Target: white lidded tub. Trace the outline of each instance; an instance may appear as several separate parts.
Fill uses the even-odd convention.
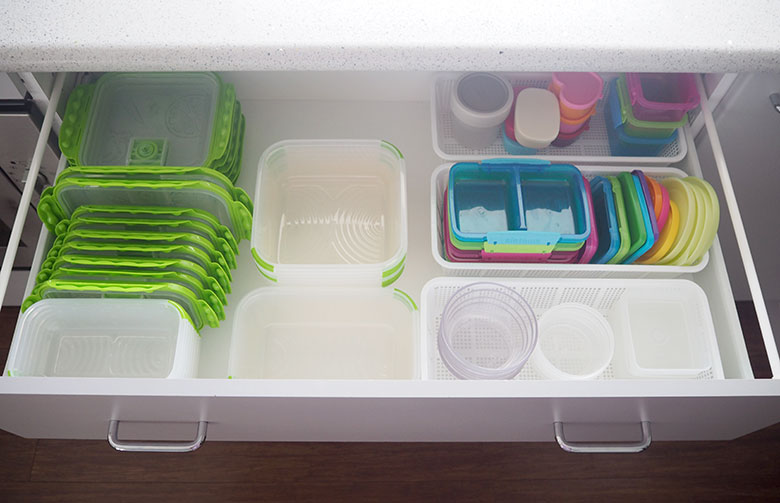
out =
[[[261,274],[274,281],[287,285],[316,285],[333,284],[357,286],[387,286],[396,280],[403,271],[407,249],[407,216],[405,162],[402,154],[393,144],[379,140],[288,140],[271,145],[263,154],[259,162],[251,241],[252,253]]]

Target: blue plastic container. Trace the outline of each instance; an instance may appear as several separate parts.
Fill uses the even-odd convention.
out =
[[[630,136],[626,133],[622,123],[622,118],[616,79],[610,82],[605,116],[610,149],[613,156],[626,156],[649,157],[657,156],[665,147],[677,139],[678,134],[677,130],[669,138],[645,138]]]
[[[503,145],[508,154],[513,155],[533,155],[537,153],[537,149],[529,148],[522,145],[510,138],[509,138],[503,125],[502,124],[501,130],[501,134]]]
[[[653,211],[647,205],[639,178],[635,175],[631,175],[634,184],[634,188],[638,195],[638,200],[641,208],[643,219],[643,223],[645,227],[647,237],[645,242],[635,253],[624,260],[623,264],[630,264],[639,258],[651,248],[655,242],[655,239],[652,231],[652,227],[649,215],[649,211]]]
[[[447,199],[451,227],[456,240],[468,242],[482,241],[489,245],[508,245],[527,246],[529,253],[551,252],[559,244],[581,246],[589,236],[591,228],[584,177],[574,165],[553,165],[548,161],[533,160],[495,159],[476,163],[459,163],[450,168]]]
[[[598,245],[597,250],[590,262],[596,264],[606,264],[618,252],[620,245],[620,236],[618,228],[618,220],[616,212],[614,196],[611,182],[603,177],[597,176],[590,181],[594,211],[598,236]]]

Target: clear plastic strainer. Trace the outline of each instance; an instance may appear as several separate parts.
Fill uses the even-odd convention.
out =
[[[449,299],[442,313],[438,339],[438,345],[442,360],[451,373],[461,379],[510,379],[517,375],[534,350],[537,340],[537,323],[533,310],[523,297],[511,288],[488,282],[477,282],[461,288]]]

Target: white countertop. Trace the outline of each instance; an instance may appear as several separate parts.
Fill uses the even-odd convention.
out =
[[[70,0],[66,2],[10,0],[0,4],[0,71],[103,70],[494,70],[537,71],[561,70],[632,71],[780,71],[780,3],[769,0],[664,0],[630,1],[586,0],[496,1],[460,0],[330,1],[294,0],[280,1],[158,0],[106,1]]]

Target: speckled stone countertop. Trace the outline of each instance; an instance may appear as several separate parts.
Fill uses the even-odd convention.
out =
[[[563,70],[622,71],[780,71],[780,3],[772,0],[652,0],[648,1],[566,0],[521,1],[434,0],[354,1],[293,0],[279,1],[157,0],[67,1],[0,0],[0,71],[102,70],[497,70],[536,71]]]

